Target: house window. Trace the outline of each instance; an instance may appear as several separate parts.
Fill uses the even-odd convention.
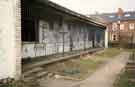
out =
[[[113,41],[116,41],[116,35],[113,35]]]
[[[123,16],[128,17],[130,16],[130,14],[126,14]]]
[[[49,26],[52,31],[54,28],[54,22],[52,21],[50,21]]]
[[[48,30],[49,28],[49,24],[48,23],[44,21],[40,21],[40,28],[43,30]]]
[[[117,23],[113,23],[112,25],[112,29],[113,31],[117,30]]]
[[[90,31],[88,35],[88,40],[91,41],[92,41],[94,33],[91,31]]]
[[[120,30],[124,30],[124,24],[120,24]]]
[[[130,23],[129,25],[129,29],[132,30],[135,28],[135,27],[134,23]]]
[[[109,18],[114,18],[115,16],[114,15],[110,15]]]

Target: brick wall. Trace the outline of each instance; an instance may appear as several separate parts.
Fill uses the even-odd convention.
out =
[[[124,26],[124,28],[120,30],[121,33],[125,33],[125,34],[129,33],[130,34],[134,32],[135,32],[135,20],[124,20],[126,21],[122,21],[121,20],[120,25],[123,24]],[[114,22],[112,23],[111,23],[108,24],[109,34],[109,41],[113,41],[113,35],[116,35],[117,38],[116,41],[120,40],[118,39],[119,35],[119,27],[118,23],[116,22]],[[115,30],[114,31],[112,27],[113,25],[113,23],[115,23],[117,23],[117,29]],[[134,29],[129,29],[129,26],[131,23],[134,24]]]
[[[15,78],[18,79],[20,78],[21,74],[21,1],[19,0],[15,0],[14,8],[15,18],[15,32],[16,30],[15,35],[16,41],[15,39],[16,45],[15,44],[16,51],[16,58],[17,56],[16,63],[16,73]]]
[[[1,42],[0,49],[1,47],[0,52],[0,79],[9,78],[7,77],[12,78],[18,79],[20,77],[21,73],[21,26],[20,22],[21,24],[20,7],[20,1],[18,0],[0,0],[0,13],[1,11],[0,16],[0,44]]]

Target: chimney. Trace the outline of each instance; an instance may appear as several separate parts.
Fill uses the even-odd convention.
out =
[[[117,13],[118,17],[122,17],[124,14],[124,12],[122,8],[118,8],[118,12]]]

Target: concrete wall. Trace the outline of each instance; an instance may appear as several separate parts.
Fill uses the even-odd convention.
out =
[[[64,52],[70,52],[68,51],[75,50],[81,50],[89,48],[98,47],[103,47],[104,45],[104,29],[101,29],[101,27],[97,25],[87,23],[87,21],[84,21],[84,20],[70,14],[71,13],[64,12],[60,10],[50,7],[52,6],[47,5],[47,3],[43,5],[43,4],[27,2],[28,1],[26,0],[23,1],[27,1],[23,4],[26,5],[22,7],[24,10],[23,14],[23,18],[25,18],[25,20],[23,21],[30,20],[38,22],[37,21],[39,22],[33,25],[35,26],[35,25],[37,26],[38,24],[38,28],[36,27],[37,32],[39,31],[38,35],[36,34],[38,36],[39,40],[39,43],[38,41],[32,42],[31,41],[23,43],[23,50],[22,48],[23,53],[22,57],[24,58],[31,57],[42,56],[54,54],[61,53],[63,52],[63,44],[64,46]],[[63,36],[61,32],[65,32],[66,33],[64,36],[64,45],[63,42]],[[27,41],[29,40],[25,40],[23,41]],[[27,29],[27,28],[28,27],[24,28]],[[27,38],[26,36],[25,38]],[[30,38],[30,35],[29,36]]]
[[[23,53],[22,57],[25,58],[29,58],[27,57],[33,58],[33,57],[49,55],[60,53],[62,53],[63,51],[63,37],[61,32],[66,32],[66,34],[64,36],[64,52],[70,52],[71,51],[70,46],[72,45],[72,50],[80,50],[91,48],[93,48],[92,38],[91,40],[87,39],[90,37],[92,37],[92,35],[95,35],[95,46],[98,47],[103,47],[104,45],[104,39],[105,41],[104,34],[104,30],[102,29],[97,28],[96,25],[93,29],[91,26],[81,22],[75,22],[70,25],[70,30],[69,27],[69,22],[66,22],[65,19],[60,27],[59,22],[60,21],[55,20],[53,23],[53,29],[51,29],[50,22],[46,20],[40,19],[39,22],[39,43],[29,42],[27,42],[23,43]],[[71,42],[70,40],[72,37],[72,43]],[[94,30],[96,32],[91,32]],[[92,34],[93,33],[95,34]]]
[[[105,43],[104,41],[105,47],[106,48],[108,48],[108,44],[109,40],[108,37],[109,39],[108,34],[108,27],[105,31],[105,38],[104,36],[105,40]]]
[[[15,79],[19,78],[21,72],[20,59],[21,61],[20,47],[21,49],[20,30],[21,30],[20,27],[20,4],[19,0],[0,0],[0,79],[9,78],[7,77],[13,78],[17,78]]]

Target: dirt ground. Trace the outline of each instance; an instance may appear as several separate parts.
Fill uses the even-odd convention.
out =
[[[117,77],[117,73],[118,75],[123,67],[124,67],[128,57],[129,53],[125,52],[122,52],[122,53],[114,58],[112,58],[108,61],[107,62],[105,65],[103,65],[92,74],[89,76],[86,77],[88,78],[82,81],[72,80],[71,79],[71,78],[67,79],[60,77],[62,76],[57,75],[57,72],[56,74],[53,78],[43,79],[40,80],[41,87],[113,87],[113,83],[116,77]],[[79,73],[79,70],[77,70],[73,71],[75,70],[71,71],[73,70],[65,72],[69,74]],[[61,67],[63,67],[60,65],[62,64],[58,65],[60,70],[57,71],[63,71]],[[72,64],[72,66],[76,67],[77,67],[76,65],[74,66],[74,64]],[[64,63],[63,66],[65,66]],[[82,69],[84,68],[83,66]],[[74,61],[73,59],[72,61]],[[94,65],[93,67],[95,67]],[[52,68],[51,70],[53,70]],[[79,67],[79,64],[78,65]]]

